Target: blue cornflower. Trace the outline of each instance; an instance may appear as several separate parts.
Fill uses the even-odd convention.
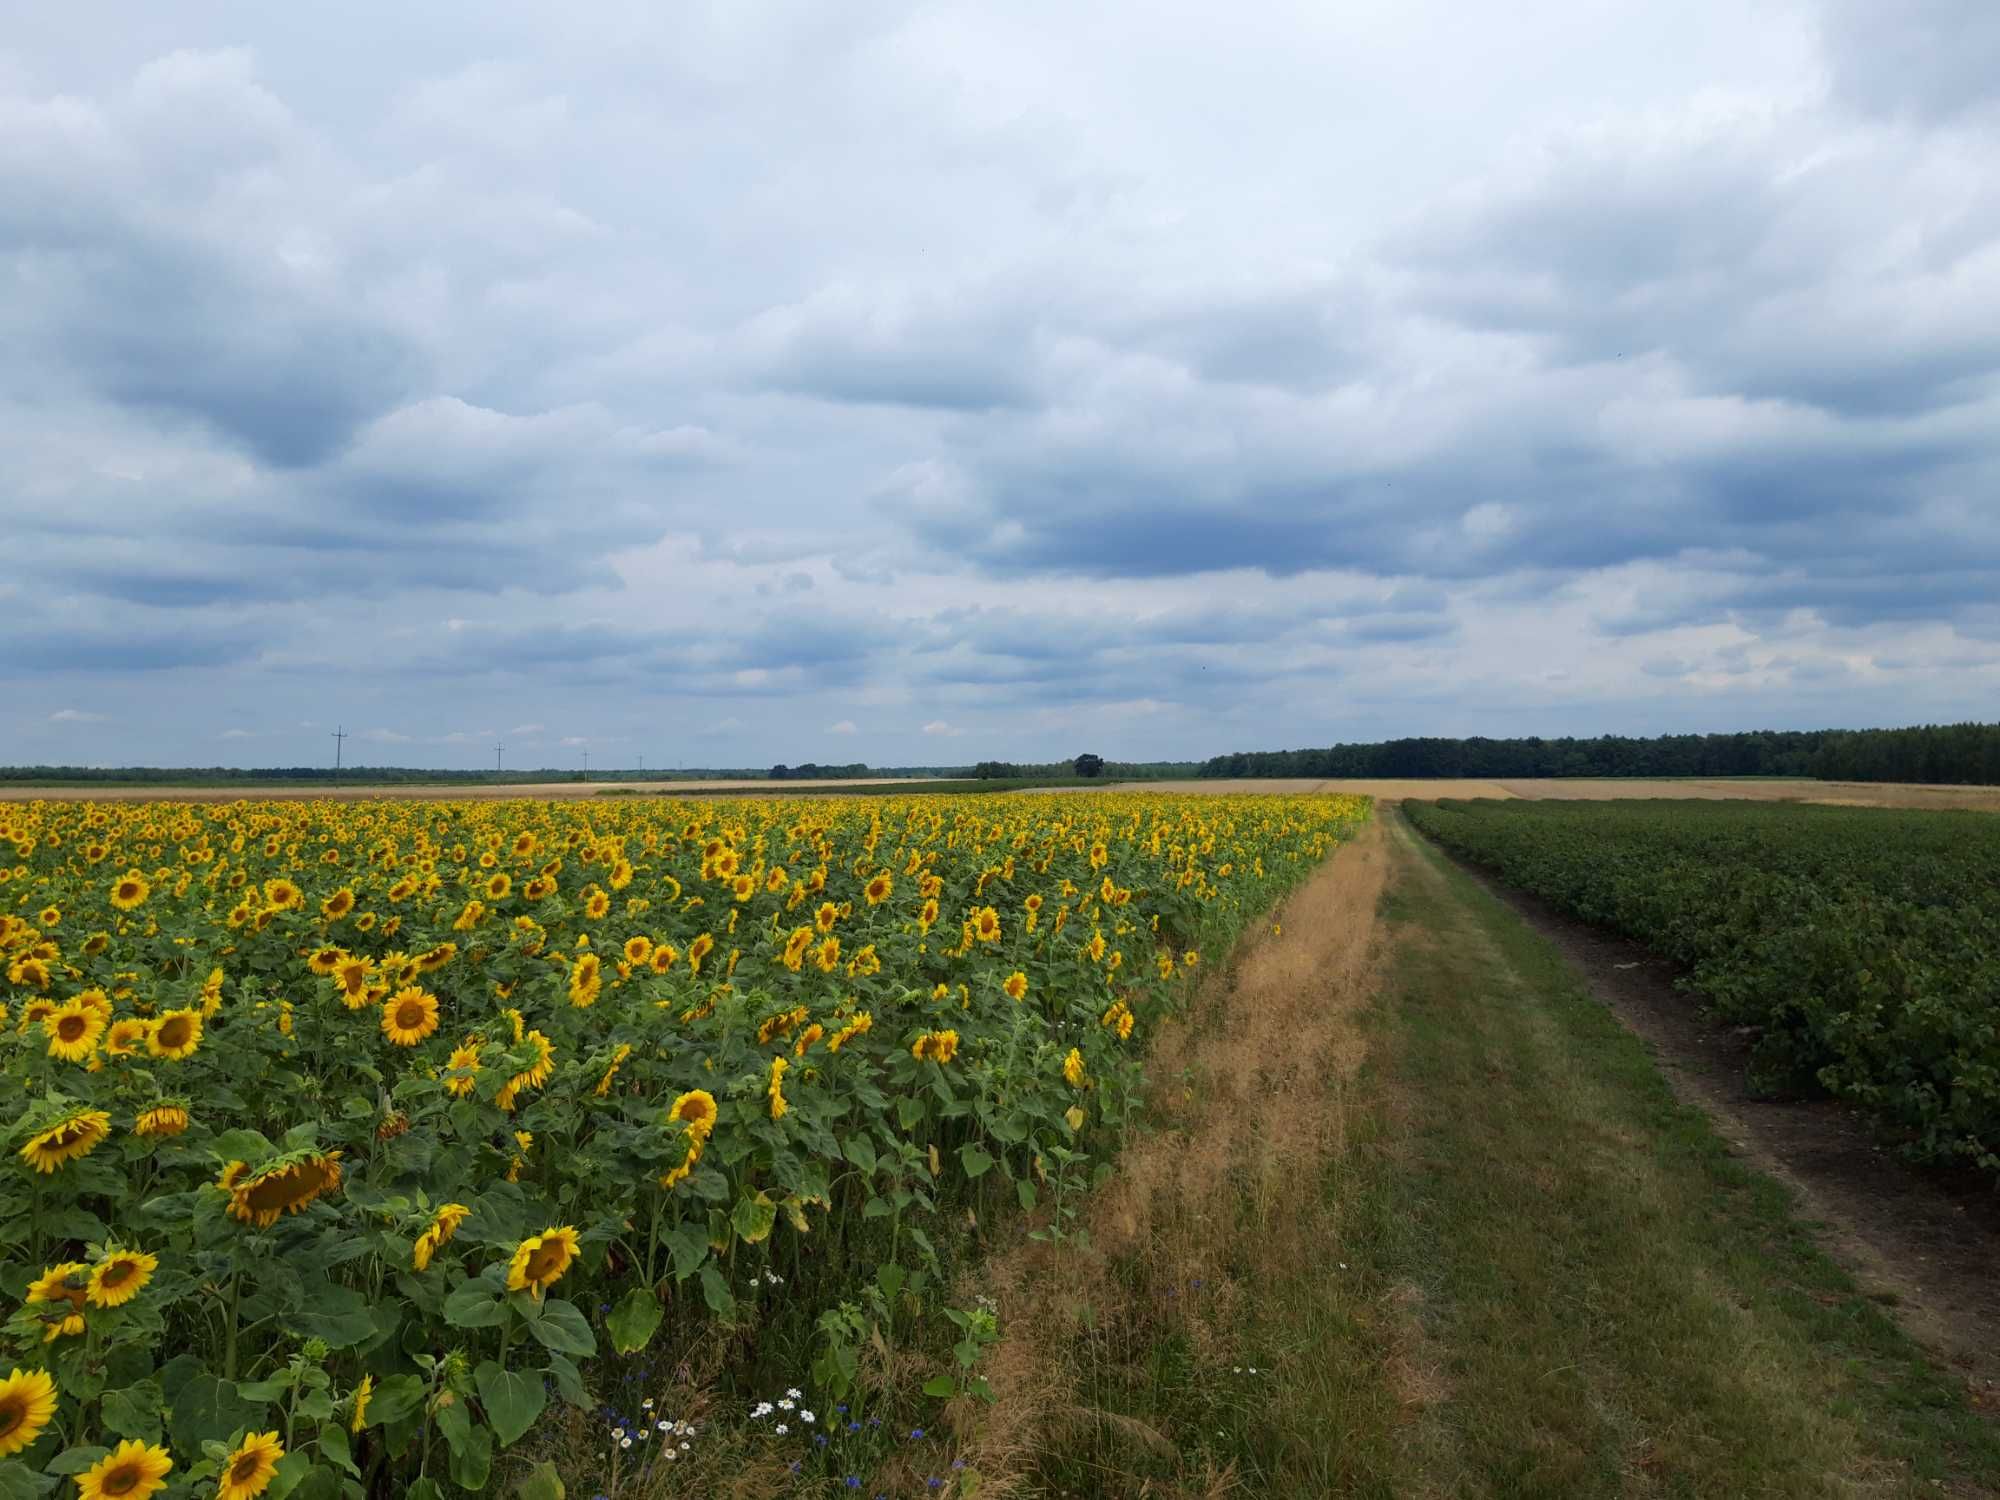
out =
[[[924,1438],[924,1430],[920,1428],[916,1428],[911,1430],[910,1437],[913,1440],[918,1440]]]
[[[861,1481],[858,1476],[849,1475],[845,1482],[845,1487],[849,1489],[859,1489],[861,1486]]]
[[[861,1430],[861,1424],[855,1421],[851,1421],[846,1424],[846,1431],[853,1433]]]

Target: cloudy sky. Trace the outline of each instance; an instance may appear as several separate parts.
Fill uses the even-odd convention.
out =
[[[948,763],[1077,753],[1149,759],[1420,733],[1648,732],[1994,718],[2000,692],[2000,9],[1989,0],[1553,0],[1523,8],[1396,0],[760,4],[104,5],[14,7],[0,47],[0,762],[283,764],[324,761],[342,723],[350,761],[445,766],[577,764]]]

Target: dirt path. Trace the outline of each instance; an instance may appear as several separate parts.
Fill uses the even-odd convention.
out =
[[[1754,1097],[1745,1084],[1748,1047],[1741,1036],[1702,1017],[1695,997],[1674,988],[1675,968],[1634,943],[1582,924],[1460,862],[1462,869],[1557,947],[1596,997],[1643,1039],[1678,1096],[1702,1108],[1725,1138],[1759,1169],[1789,1186],[1831,1255],[1854,1270],[1911,1335],[1962,1371],[1986,1404],[2000,1410],[2000,1203],[1988,1182],[1911,1170],[1874,1142],[1862,1121],[1837,1100],[1776,1101]]]

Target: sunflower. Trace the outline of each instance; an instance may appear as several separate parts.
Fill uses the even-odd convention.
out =
[[[192,1009],[178,1009],[164,1013],[153,1022],[147,1037],[148,1052],[153,1056],[173,1060],[182,1060],[192,1055],[199,1047],[202,1038],[203,1022],[200,1013]]]
[[[788,971],[797,972],[802,968],[804,956],[815,936],[814,929],[809,926],[799,926],[788,936],[780,957],[780,962]]]
[[[683,1093],[677,1097],[668,1114],[668,1121],[684,1123],[691,1132],[705,1136],[712,1132],[718,1117],[716,1099],[707,1091],[698,1089]]]
[[[106,1028],[106,1018],[93,1006],[82,1003],[80,996],[60,1007],[43,1020],[43,1028],[48,1037],[47,1056],[75,1063],[84,1062],[93,1055]]]
[[[484,892],[487,899],[495,901],[506,899],[510,894],[512,889],[512,877],[503,871],[490,876],[484,888]]]
[[[632,1050],[630,1044],[620,1044],[617,1048],[610,1063],[594,1089],[595,1097],[607,1097],[618,1072],[623,1063],[629,1056]]]
[[[838,1053],[847,1042],[857,1036],[865,1034],[872,1029],[872,1016],[871,1012],[861,1011],[849,1018],[844,1025],[827,1039],[828,1053]]]
[[[1003,981],[1002,990],[1012,1000],[1018,1002],[1024,1000],[1028,987],[1028,979],[1024,972],[1016,970]]]
[[[977,911],[973,918],[973,931],[978,940],[982,942],[995,942],[1001,937],[1001,925],[997,911],[989,905]]]
[[[507,1289],[511,1291],[526,1290],[538,1301],[546,1289],[562,1277],[571,1265],[579,1249],[579,1239],[573,1227],[561,1226],[547,1229],[522,1241],[514,1252],[508,1271]]]
[[[364,1374],[353,1395],[353,1407],[348,1430],[356,1435],[366,1427],[367,1411],[373,1392],[373,1380],[371,1374]]]
[[[670,943],[659,942],[653,948],[649,962],[650,969],[657,974],[667,973],[679,957],[678,951]]]
[[[467,1206],[456,1203],[447,1203],[440,1206],[432,1222],[418,1237],[413,1248],[412,1267],[419,1272],[427,1270],[437,1250],[454,1237],[460,1225],[471,1211]]]
[[[102,988],[93,987],[80,992],[74,998],[73,1003],[93,1009],[108,1023],[113,1019],[114,1007],[111,999]]]
[[[882,870],[869,880],[864,889],[864,895],[868,905],[878,905],[887,900],[893,892],[894,886],[893,878],[888,870]]]
[[[132,1300],[145,1286],[158,1266],[157,1256],[134,1251],[114,1249],[107,1251],[91,1270],[87,1290],[88,1302],[100,1308],[115,1308]]]
[[[5,1380],[0,1380],[0,1457],[6,1457],[23,1451],[34,1443],[53,1418],[58,1404],[55,1384],[47,1372],[42,1370],[24,1371],[16,1367]]]
[[[814,949],[812,955],[815,966],[825,973],[832,973],[839,967],[841,948],[839,936],[829,935]]]
[[[611,899],[608,894],[600,890],[590,892],[584,903],[586,915],[592,920],[600,920],[609,913],[611,905]]]
[[[919,1061],[930,1060],[943,1064],[952,1062],[959,1044],[959,1034],[954,1030],[932,1031],[921,1036],[912,1044],[911,1055]]]
[[[740,903],[749,901],[756,893],[758,886],[756,878],[749,874],[738,874],[731,883],[731,891],[734,901]]]
[[[1087,1086],[1087,1077],[1082,1056],[1079,1049],[1071,1048],[1062,1065],[1063,1076],[1072,1087],[1081,1089]]]
[[[627,939],[623,946],[622,950],[626,963],[635,966],[647,964],[650,960],[653,946],[650,938],[643,935],[638,935]]]
[[[14,984],[39,990],[47,988],[50,981],[50,970],[47,960],[32,957],[15,960],[8,968],[8,979]]]
[[[782,1092],[782,1081],[784,1073],[789,1065],[783,1056],[775,1056],[772,1061],[767,1091],[770,1118],[774,1121],[781,1119],[788,1112],[789,1106]]]
[[[568,985],[568,997],[571,1004],[579,1008],[587,1008],[595,1004],[602,990],[601,959],[595,953],[586,953],[577,958],[570,973]]]
[[[344,950],[336,945],[327,944],[312,950],[307,956],[307,965],[310,971],[317,976],[324,977],[332,975],[338,967],[348,956]]]
[[[714,949],[715,943],[713,937],[706,932],[695,938],[688,946],[687,957],[691,972],[698,974],[703,960]]]
[[[435,996],[417,986],[408,986],[398,991],[383,1005],[379,1029],[389,1041],[400,1047],[414,1047],[438,1029],[438,1002]]]
[[[554,1048],[548,1038],[538,1030],[530,1030],[522,1040],[536,1053],[536,1061],[527,1069],[511,1077],[496,1096],[494,1103],[503,1110],[511,1110],[520,1091],[525,1088],[539,1089],[545,1085],[553,1070]]]
[[[343,1002],[349,1010],[359,1010],[367,1005],[374,966],[368,959],[348,956],[336,966],[331,975],[340,990]]]
[[[110,1134],[110,1115],[103,1111],[81,1110],[72,1113],[30,1138],[18,1154],[39,1173],[52,1174],[70,1161],[86,1156]]]
[[[355,894],[350,888],[342,886],[321,902],[321,911],[328,920],[338,920],[348,914],[356,904]]]
[[[131,870],[112,883],[110,895],[111,905],[121,911],[132,911],[145,902],[150,894],[151,887],[141,873],[136,870]]]
[[[339,1189],[342,1179],[339,1150],[323,1153],[311,1150],[287,1155],[255,1172],[238,1175],[232,1185],[228,1213],[239,1221],[261,1229],[274,1224],[281,1216],[300,1212],[323,1195]]]
[[[217,1493],[217,1500],[249,1500],[263,1493],[276,1475],[279,1462],[286,1454],[276,1430],[248,1434],[238,1448],[225,1459]]]
[[[458,1098],[468,1097],[474,1090],[476,1083],[475,1073],[479,1064],[481,1042],[469,1039],[466,1044],[453,1050],[447,1065],[444,1086],[447,1092]]]
[[[146,1500],[164,1487],[174,1463],[166,1449],[136,1440],[125,1440],[113,1451],[78,1476],[78,1500]]]
[[[63,1262],[47,1269],[29,1285],[23,1301],[29,1306],[46,1306],[52,1309],[50,1313],[36,1315],[45,1325],[44,1342],[50,1342],[59,1337],[78,1335],[85,1331],[84,1309],[87,1298],[86,1283],[90,1268],[81,1262]],[[53,1310],[59,1307],[66,1309],[59,1312]]]
[[[304,894],[300,887],[288,878],[281,877],[265,881],[263,887],[263,893],[266,906],[274,910],[290,910],[303,908]]]

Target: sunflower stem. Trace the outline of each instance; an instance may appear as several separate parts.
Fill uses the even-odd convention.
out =
[[[238,1269],[232,1278],[229,1294],[224,1366],[224,1378],[233,1381],[237,1372],[238,1338],[242,1272]]]

